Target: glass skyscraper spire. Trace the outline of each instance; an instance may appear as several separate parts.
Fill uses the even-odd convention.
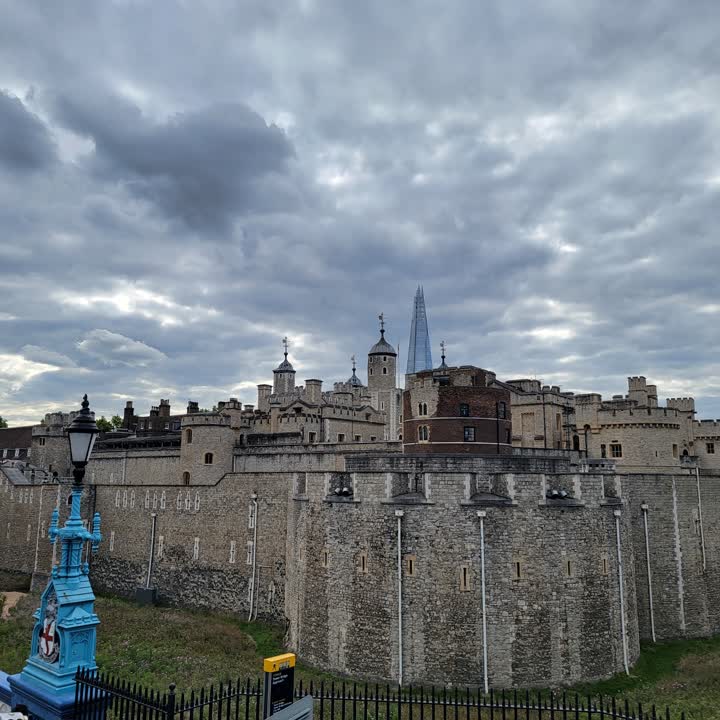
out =
[[[419,285],[414,300],[414,304],[408,349],[407,374],[413,374],[420,371],[432,369],[432,362],[430,341],[427,320],[423,288]]]

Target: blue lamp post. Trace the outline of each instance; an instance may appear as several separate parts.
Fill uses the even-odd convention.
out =
[[[8,678],[13,694],[13,706],[24,705],[34,717],[51,719],[72,717],[75,694],[75,675],[78,668],[95,669],[96,626],[100,623],[94,611],[94,596],[89,579],[87,556],[83,562],[83,550],[89,542],[94,554],[101,540],[99,512],[94,514],[92,533],[84,527],[80,513],[84,474],[93,446],[99,432],[85,394],[80,411],[67,429],[71,459],[74,467],[70,516],[63,527],[58,528],[59,514],[57,507],[53,512],[48,535],[52,543],[61,542],[60,563],[52,569],[52,575],[41,597],[41,605],[34,615],[35,620],[30,655],[21,673]]]

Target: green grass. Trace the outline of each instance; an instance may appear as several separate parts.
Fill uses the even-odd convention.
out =
[[[263,623],[248,623],[229,615],[163,607],[140,607],[131,601],[99,596],[95,607],[102,621],[98,633],[97,661],[102,670],[146,686],[163,689],[172,681],[180,688],[196,688],[248,677],[255,679],[262,675],[262,658],[283,652],[283,628]],[[641,657],[629,676],[619,675],[599,683],[580,685],[567,692],[627,698],[633,705],[640,701],[649,710],[653,702],[659,709],[669,705],[675,718],[683,709],[688,720],[720,718],[720,638],[680,641],[643,646]],[[39,602],[36,595],[23,599],[12,612],[10,620],[0,623],[0,668],[8,672],[17,672],[22,668],[28,654],[32,621],[31,614]],[[338,678],[298,663],[295,676],[304,681]]]

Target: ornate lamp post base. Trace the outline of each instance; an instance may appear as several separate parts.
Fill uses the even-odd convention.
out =
[[[53,568],[51,579],[42,595],[40,608],[34,613],[35,622],[30,655],[21,673],[11,676],[0,677],[0,699],[5,699],[9,692],[11,707],[25,707],[32,717],[48,720],[56,720],[73,717],[76,684],[75,678],[78,668],[95,669],[96,628],[100,621],[94,610],[95,597],[90,583],[88,562],[83,560],[83,550],[88,542],[95,553],[101,539],[99,513],[94,516],[92,533],[85,528],[81,519],[82,480],[97,430],[85,396],[82,409],[68,430],[72,458],[75,465],[71,512],[63,528],[58,528],[59,510],[54,509],[48,535],[51,541],[61,543],[60,563]]]

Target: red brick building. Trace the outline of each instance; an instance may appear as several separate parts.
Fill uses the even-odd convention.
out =
[[[405,453],[420,454],[442,453],[447,454],[511,454],[511,431],[510,392],[504,388],[488,386],[496,379],[493,373],[473,366],[462,366],[454,368],[442,367],[407,376],[407,388],[403,395],[403,449]]]

